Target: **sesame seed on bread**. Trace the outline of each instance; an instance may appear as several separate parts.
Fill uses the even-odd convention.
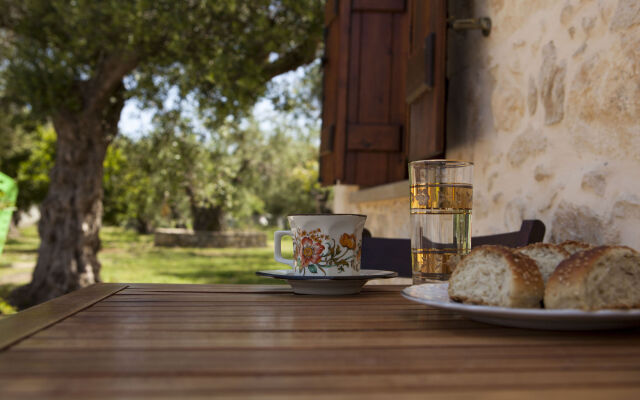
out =
[[[532,258],[538,267],[542,275],[544,282],[546,283],[549,277],[562,260],[570,256],[568,252],[561,247],[550,243],[534,243],[523,247],[517,248],[516,251]]]
[[[532,259],[509,248],[501,246],[488,245],[475,248],[458,263],[450,279],[448,292],[451,299],[465,303],[499,306],[504,307],[539,308],[544,292],[544,285],[542,276],[535,263]]]
[[[578,252],[561,262],[549,279],[547,285],[544,298],[545,307],[552,309],[579,309],[588,310],[611,309],[623,309],[640,307],[640,253],[626,246],[600,246],[589,250]]]
[[[566,251],[571,255],[577,252],[588,250],[594,248],[594,246],[590,244],[583,242],[572,240],[567,240],[557,245],[562,248]]]

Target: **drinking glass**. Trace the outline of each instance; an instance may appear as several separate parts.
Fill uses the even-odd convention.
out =
[[[422,160],[409,163],[410,195],[411,244],[413,279],[414,284],[448,280],[458,260],[469,252],[471,248],[472,185],[473,166],[472,162],[447,160]]]

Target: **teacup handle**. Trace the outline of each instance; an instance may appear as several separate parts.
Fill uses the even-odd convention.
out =
[[[274,234],[274,257],[276,261],[288,265],[292,268],[294,268],[294,259],[287,259],[282,256],[281,245],[281,240],[283,236],[292,236],[292,231],[276,231]]]

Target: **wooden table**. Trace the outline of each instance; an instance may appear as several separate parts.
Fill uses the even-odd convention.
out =
[[[221,397],[228,398],[401,399],[447,398],[526,399],[579,398],[640,399],[640,331],[594,332],[549,332],[497,327],[474,322],[403,299],[399,293],[401,286],[369,286],[359,295],[339,297],[300,296],[292,294],[287,286],[227,285],[98,284],[33,308],[0,321],[0,399],[41,398],[89,399],[116,398],[180,399]]]

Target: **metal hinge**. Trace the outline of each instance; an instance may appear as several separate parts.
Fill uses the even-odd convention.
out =
[[[489,36],[492,27],[492,23],[489,17],[458,19],[452,17],[447,19],[447,23],[450,28],[454,30],[466,30],[481,29],[483,36]]]

